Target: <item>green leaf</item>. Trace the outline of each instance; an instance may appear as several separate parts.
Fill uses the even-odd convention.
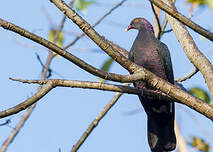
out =
[[[102,66],[101,70],[103,70],[107,72],[108,72],[114,60],[111,58],[109,58]],[[103,83],[105,80],[106,79],[99,78],[99,81]]]
[[[75,6],[78,11],[82,11],[82,12],[86,13],[89,6],[94,3],[94,0],[88,0],[90,1],[82,0],[76,0],[75,5]]]
[[[56,43],[59,47],[63,47],[63,33],[62,30],[59,34],[58,39]],[[56,30],[52,29],[51,29],[49,33],[48,39],[49,41],[54,42],[54,39],[56,34]]]
[[[197,87],[194,87],[190,89],[189,92],[193,94],[195,96],[204,101],[205,101],[205,102],[210,104],[211,100],[210,102],[210,98],[207,92],[202,89]]]
[[[196,4],[201,5],[206,4],[206,0],[187,0],[188,3]]]
[[[210,147],[208,143],[207,143],[202,139],[194,136],[192,142],[190,143],[191,145],[192,146],[198,150],[204,152],[209,152],[210,151]]]
[[[200,5],[206,5],[209,6],[213,11],[213,0],[187,0],[188,4],[189,3]]]
[[[63,33],[62,30],[59,34],[58,39],[56,42],[56,46],[57,45],[62,48],[63,46]],[[52,42],[54,42],[54,39],[56,35],[56,30],[52,29],[49,31],[49,33],[48,40]]]
[[[213,0],[205,0],[207,1],[206,3],[213,11]]]

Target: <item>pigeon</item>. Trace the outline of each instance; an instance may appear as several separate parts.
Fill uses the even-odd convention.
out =
[[[150,71],[156,75],[169,82],[174,84],[174,78],[170,53],[167,46],[155,37],[153,28],[151,24],[147,20],[143,18],[136,18],[131,21],[130,25],[126,29],[127,32],[131,29],[135,29],[138,30],[138,34],[132,46],[128,56],[129,60],[142,67]],[[174,126],[175,108],[174,102],[164,101],[158,99],[154,99],[146,98],[142,93],[138,96],[147,115],[148,141],[150,148],[152,152],[166,152],[174,150],[176,147],[176,138],[174,130]],[[158,91],[144,81],[140,80],[141,81],[134,82],[134,86],[141,90],[143,93],[143,89],[150,89],[156,91]]]

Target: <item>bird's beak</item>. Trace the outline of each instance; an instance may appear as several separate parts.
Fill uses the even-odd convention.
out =
[[[127,32],[133,27],[130,25],[124,30]]]

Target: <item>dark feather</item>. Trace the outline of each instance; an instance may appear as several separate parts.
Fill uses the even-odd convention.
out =
[[[168,81],[174,85],[174,79],[172,65],[169,51],[166,45],[159,41],[154,35],[153,31],[149,22],[142,18],[137,18],[133,20],[128,28],[128,30],[132,28],[139,30],[139,32],[137,36],[129,53],[129,59],[135,63],[143,67],[152,72],[158,76]],[[174,102],[161,101],[148,99],[144,96],[140,95],[139,98],[143,106],[148,117],[148,141],[152,152],[162,152],[171,151],[175,149],[176,145],[176,139],[174,131],[174,113],[175,115],[174,106]],[[142,90],[145,88],[148,89],[154,89],[145,82],[143,81],[139,81],[134,83],[135,87],[136,87]]]

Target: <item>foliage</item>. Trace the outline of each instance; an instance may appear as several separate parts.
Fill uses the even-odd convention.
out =
[[[102,66],[101,70],[103,70],[107,72],[108,72],[114,60],[111,58],[110,57],[107,61],[106,60]],[[102,82],[102,84],[105,80],[101,78],[99,78],[100,82]]]
[[[209,147],[208,142],[207,144],[204,140],[194,136],[192,142],[190,143],[191,145],[192,146],[198,150],[202,151],[203,152],[209,152],[210,150],[210,145]]]
[[[48,40],[52,42],[54,42],[54,39],[56,35],[56,30],[52,29],[49,31],[49,33]],[[60,32],[58,38],[57,42],[55,43],[60,47],[64,46],[63,45],[63,38],[64,40],[63,36],[63,32]]]
[[[56,41],[56,45],[57,45],[62,48],[63,47],[63,43],[64,37],[63,36],[63,32],[61,31],[58,36],[58,40]],[[54,42],[54,41],[56,34],[56,30],[52,29],[49,31],[49,33],[48,40],[52,42]]]
[[[210,98],[207,92],[202,89],[197,87],[194,87],[190,89],[189,92],[193,94],[193,95],[206,102],[206,103],[210,103],[210,101],[211,103]]]
[[[81,12],[86,13],[89,6],[94,3],[94,0],[88,0],[90,1],[84,0],[76,0],[75,4],[75,8],[79,11],[83,11]]]

